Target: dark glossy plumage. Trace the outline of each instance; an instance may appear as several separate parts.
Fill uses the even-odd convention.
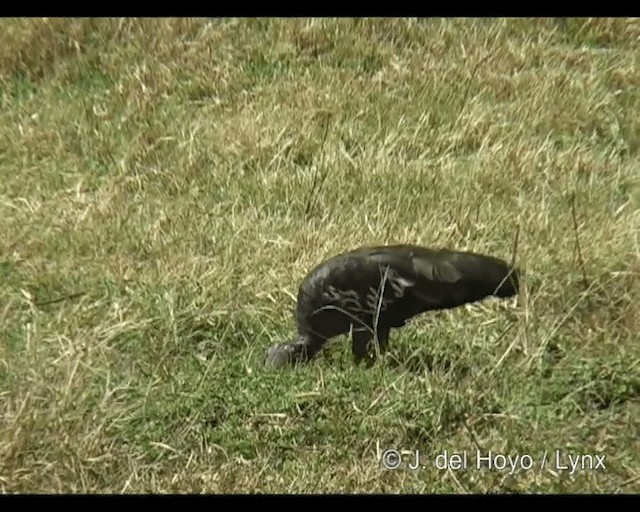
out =
[[[374,362],[370,352],[370,341],[377,338],[381,354],[386,350],[391,329],[402,327],[406,321],[426,311],[447,309],[482,300],[490,296],[511,297],[518,293],[518,272],[501,259],[474,253],[421,247],[410,245],[359,248],[330,258],[313,269],[300,284],[297,300],[296,321],[298,337],[291,342],[276,345],[267,350],[266,365],[277,367],[287,364],[305,362],[313,358],[330,338],[351,332],[354,361],[358,364],[365,359],[369,365]]]

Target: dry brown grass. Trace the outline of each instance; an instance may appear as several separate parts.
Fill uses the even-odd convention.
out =
[[[640,360],[638,345],[640,82],[640,22],[635,19],[385,20],[25,19],[6,21],[0,37],[0,216],[3,228],[0,243],[0,487],[5,492],[544,492],[638,492]],[[508,258],[515,231],[519,231],[518,262],[528,273],[518,305],[485,304],[422,318],[392,337],[390,356],[370,371],[353,368],[348,349],[341,343],[301,371],[265,373],[260,366],[265,347],[293,333],[293,294],[306,271],[328,255],[362,244],[407,242],[475,250]],[[441,471],[430,464],[444,450],[529,455],[539,464],[543,453],[606,454],[606,470],[570,473],[550,466],[525,471]],[[380,469],[380,454],[387,448],[421,452],[429,461],[423,471]],[[577,231],[584,267],[578,256],[570,197],[575,197]]]

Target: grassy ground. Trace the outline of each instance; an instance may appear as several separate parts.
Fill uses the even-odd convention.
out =
[[[639,492],[640,486],[639,230],[640,226],[640,20],[612,20],[98,20],[5,20],[0,37],[0,487],[3,492],[434,492]],[[406,242],[480,251],[510,259],[518,232],[517,262],[527,273],[520,298],[424,316],[392,336],[390,353],[372,369],[354,368],[344,337],[305,368],[268,373],[261,365],[266,347],[293,335],[294,295],[305,272],[328,255],[363,244]],[[520,457],[517,470],[476,468],[476,453]],[[604,455],[605,467],[571,471],[568,455]],[[467,469],[434,467],[436,455],[466,452]],[[379,459],[387,449],[405,451],[401,469],[384,470]],[[418,449],[425,468],[407,468]]]

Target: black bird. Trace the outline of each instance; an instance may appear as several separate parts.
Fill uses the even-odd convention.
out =
[[[328,340],[338,335],[351,333],[354,363],[359,364],[365,359],[367,366],[373,365],[374,359],[369,353],[372,340],[377,339],[379,352],[384,353],[387,349],[390,329],[403,327],[406,321],[426,311],[448,309],[479,301],[491,296],[506,298],[517,295],[519,287],[519,272],[504,261],[493,257],[474,253],[442,249],[433,249],[411,245],[394,245],[360,248],[334,256],[314,268],[303,280],[298,290],[296,316],[297,338],[287,343],[282,343],[269,348],[266,357],[267,366],[274,367],[310,361],[323,347]]]

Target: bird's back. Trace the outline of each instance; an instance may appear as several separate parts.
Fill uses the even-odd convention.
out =
[[[348,332],[352,328],[376,325],[390,328],[402,326],[409,319],[428,310],[446,309],[481,300],[489,296],[508,297],[515,295],[518,289],[518,272],[500,259],[475,253],[429,248],[411,245],[392,245],[360,248],[331,257],[310,271],[299,287],[296,319],[299,333],[312,333],[327,338]]]

